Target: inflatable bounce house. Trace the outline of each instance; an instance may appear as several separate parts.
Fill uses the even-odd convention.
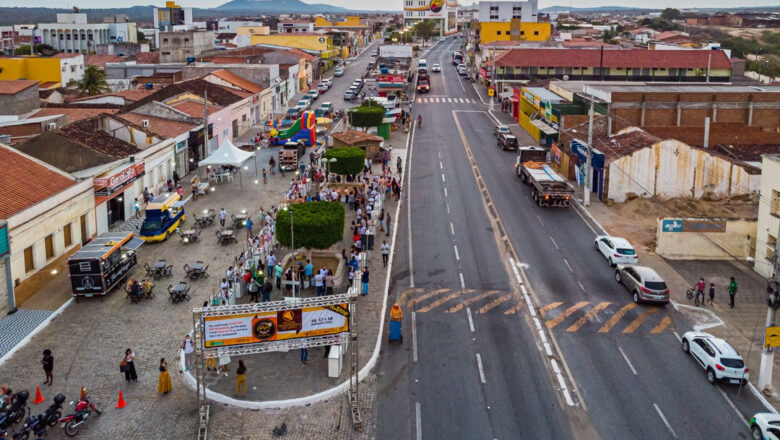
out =
[[[305,111],[300,118],[296,119],[294,123],[289,127],[280,129],[274,128],[268,132],[272,145],[282,145],[290,141],[296,142],[302,140],[307,147],[316,143],[316,119],[315,112],[311,111]]]

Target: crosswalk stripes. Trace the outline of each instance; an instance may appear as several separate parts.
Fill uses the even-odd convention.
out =
[[[671,322],[671,318],[667,316],[665,316],[657,326],[653,328],[650,332],[652,334],[656,334],[660,333],[668,327]]]
[[[402,293],[399,300],[408,310],[412,310],[419,314],[440,311],[447,313],[454,313],[462,311],[465,307],[473,307],[476,314],[484,314],[494,311],[508,315],[514,314],[522,308],[522,300],[516,292],[495,290],[479,291],[472,289],[458,289],[441,288],[426,292],[421,289],[409,289]]]
[[[583,302],[579,302],[565,310],[565,311],[556,317],[550,320],[546,321],[546,326],[551,329],[559,324],[569,316],[578,310],[586,306],[591,303],[584,301]]]
[[[624,315],[634,308],[637,307],[637,303],[629,303],[623,307],[604,324],[598,331],[600,333],[605,333],[610,331],[613,326],[617,324]]]
[[[512,296],[512,294],[507,294],[496,299],[485,305],[476,311],[479,314],[483,314],[488,312],[503,303],[509,300]]]
[[[467,294],[474,292],[474,290],[470,289],[466,289],[464,290],[460,290],[440,298],[421,308],[416,311],[419,313],[425,313],[432,310],[449,301],[462,295]]]
[[[539,311],[543,318],[544,317],[545,317],[547,313],[548,312],[558,307],[564,303],[562,302],[554,302],[547,305],[540,307]]]
[[[604,309],[612,303],[606,302],[602,302],[595,307],[591,309],[580,317],[576,322],[566,329],[567,332],[575,332],[579,330],[584,324],[588,322],[597,315],[600,311]]]
[[[451,289],[444,288],[442,289],[438,289],[415,298],[409,300],[406,307],[414,307],[414,305],[426,300],[427,299],[443,293],[449,292]]]
[[[455,104],[459,103],[464,104],[477,104],[477,100],[472,98],[465,98],[435,97],[416,97],[416,103],[448,103]]]
[[[623,333],[631,333],[635,331],[649,316],[655,313],[660,309],[656,308],[648,308],[626,327],[623,331]]]
[[[470,305],[490,296],[492,296],[499,293],[499,290],[489,290],[489,291],[482,293],[478,295],[462,301],[454,306],[445,311],[445,313],[453,313],[457,312]]]

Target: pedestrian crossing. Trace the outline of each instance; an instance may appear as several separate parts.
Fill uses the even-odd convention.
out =
[[[630,334],[639,333],[659,334],[671,329],[673,322],[663,308],[656,306],[640,306],[632,302],[624,304],[609,302],[595,302],[581,301],[567,305],[560,300],[538,307],[538,313],[545,326],[551,330],[561,330],[567,333],[590,332],[599,334],[610,333]],[[401,293],[398,303],[406,310],[422,314],[427,313],[438,313],[451,314],[461,312],[466,308],[479,315],[486,314],[514,315],[523,309],[525,303],[517,292],[497,290],[485,290],[441,288],[430,290],[419,288],[412,288]]]
[[[479,102],[475,99],[471,98],[461,98],[439,97],[416,97],[416,103],[442,104],[476,104]]]

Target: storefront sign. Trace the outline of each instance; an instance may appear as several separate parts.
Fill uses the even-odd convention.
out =
[[[726,232],[726,220],[697,219],[684,219],[682,225],[682,232],[714,233],[721,233]]]
[[[558,146],[556,145],[558,144],[553,144],[551,147],[551,162],[559,165],[561,164],[562,152]]]
[[[95,194],[98,196],[109,196],[127,184],[132,182],[144,175],[145,171],[144,161],[132,164],[131,166],[110,177],[96,178],[94,180]]]
[[[584,165],[587,161],[588,150],[587,145],[585,142],[575,139],[571,141],[571,148],[573,152],[577,155],[579,163]],[[604,155],[598,150],[594,148],[592,153],[591,164],[592,168],[601,169],[604,167]]]
[[[332,335],[349,332],[349,307],[347,303],[333,305],[285,310],[233,315],[229,316],[211,316],[205,318],[205,347],[212,347],[260,343],[328,335]]]

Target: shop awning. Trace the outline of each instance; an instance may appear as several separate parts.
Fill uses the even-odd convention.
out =
[[[122,247],[133,250],[137,250],[144,242],[144,240],[136,236],[132,237],[127,243],[125,243]]]

